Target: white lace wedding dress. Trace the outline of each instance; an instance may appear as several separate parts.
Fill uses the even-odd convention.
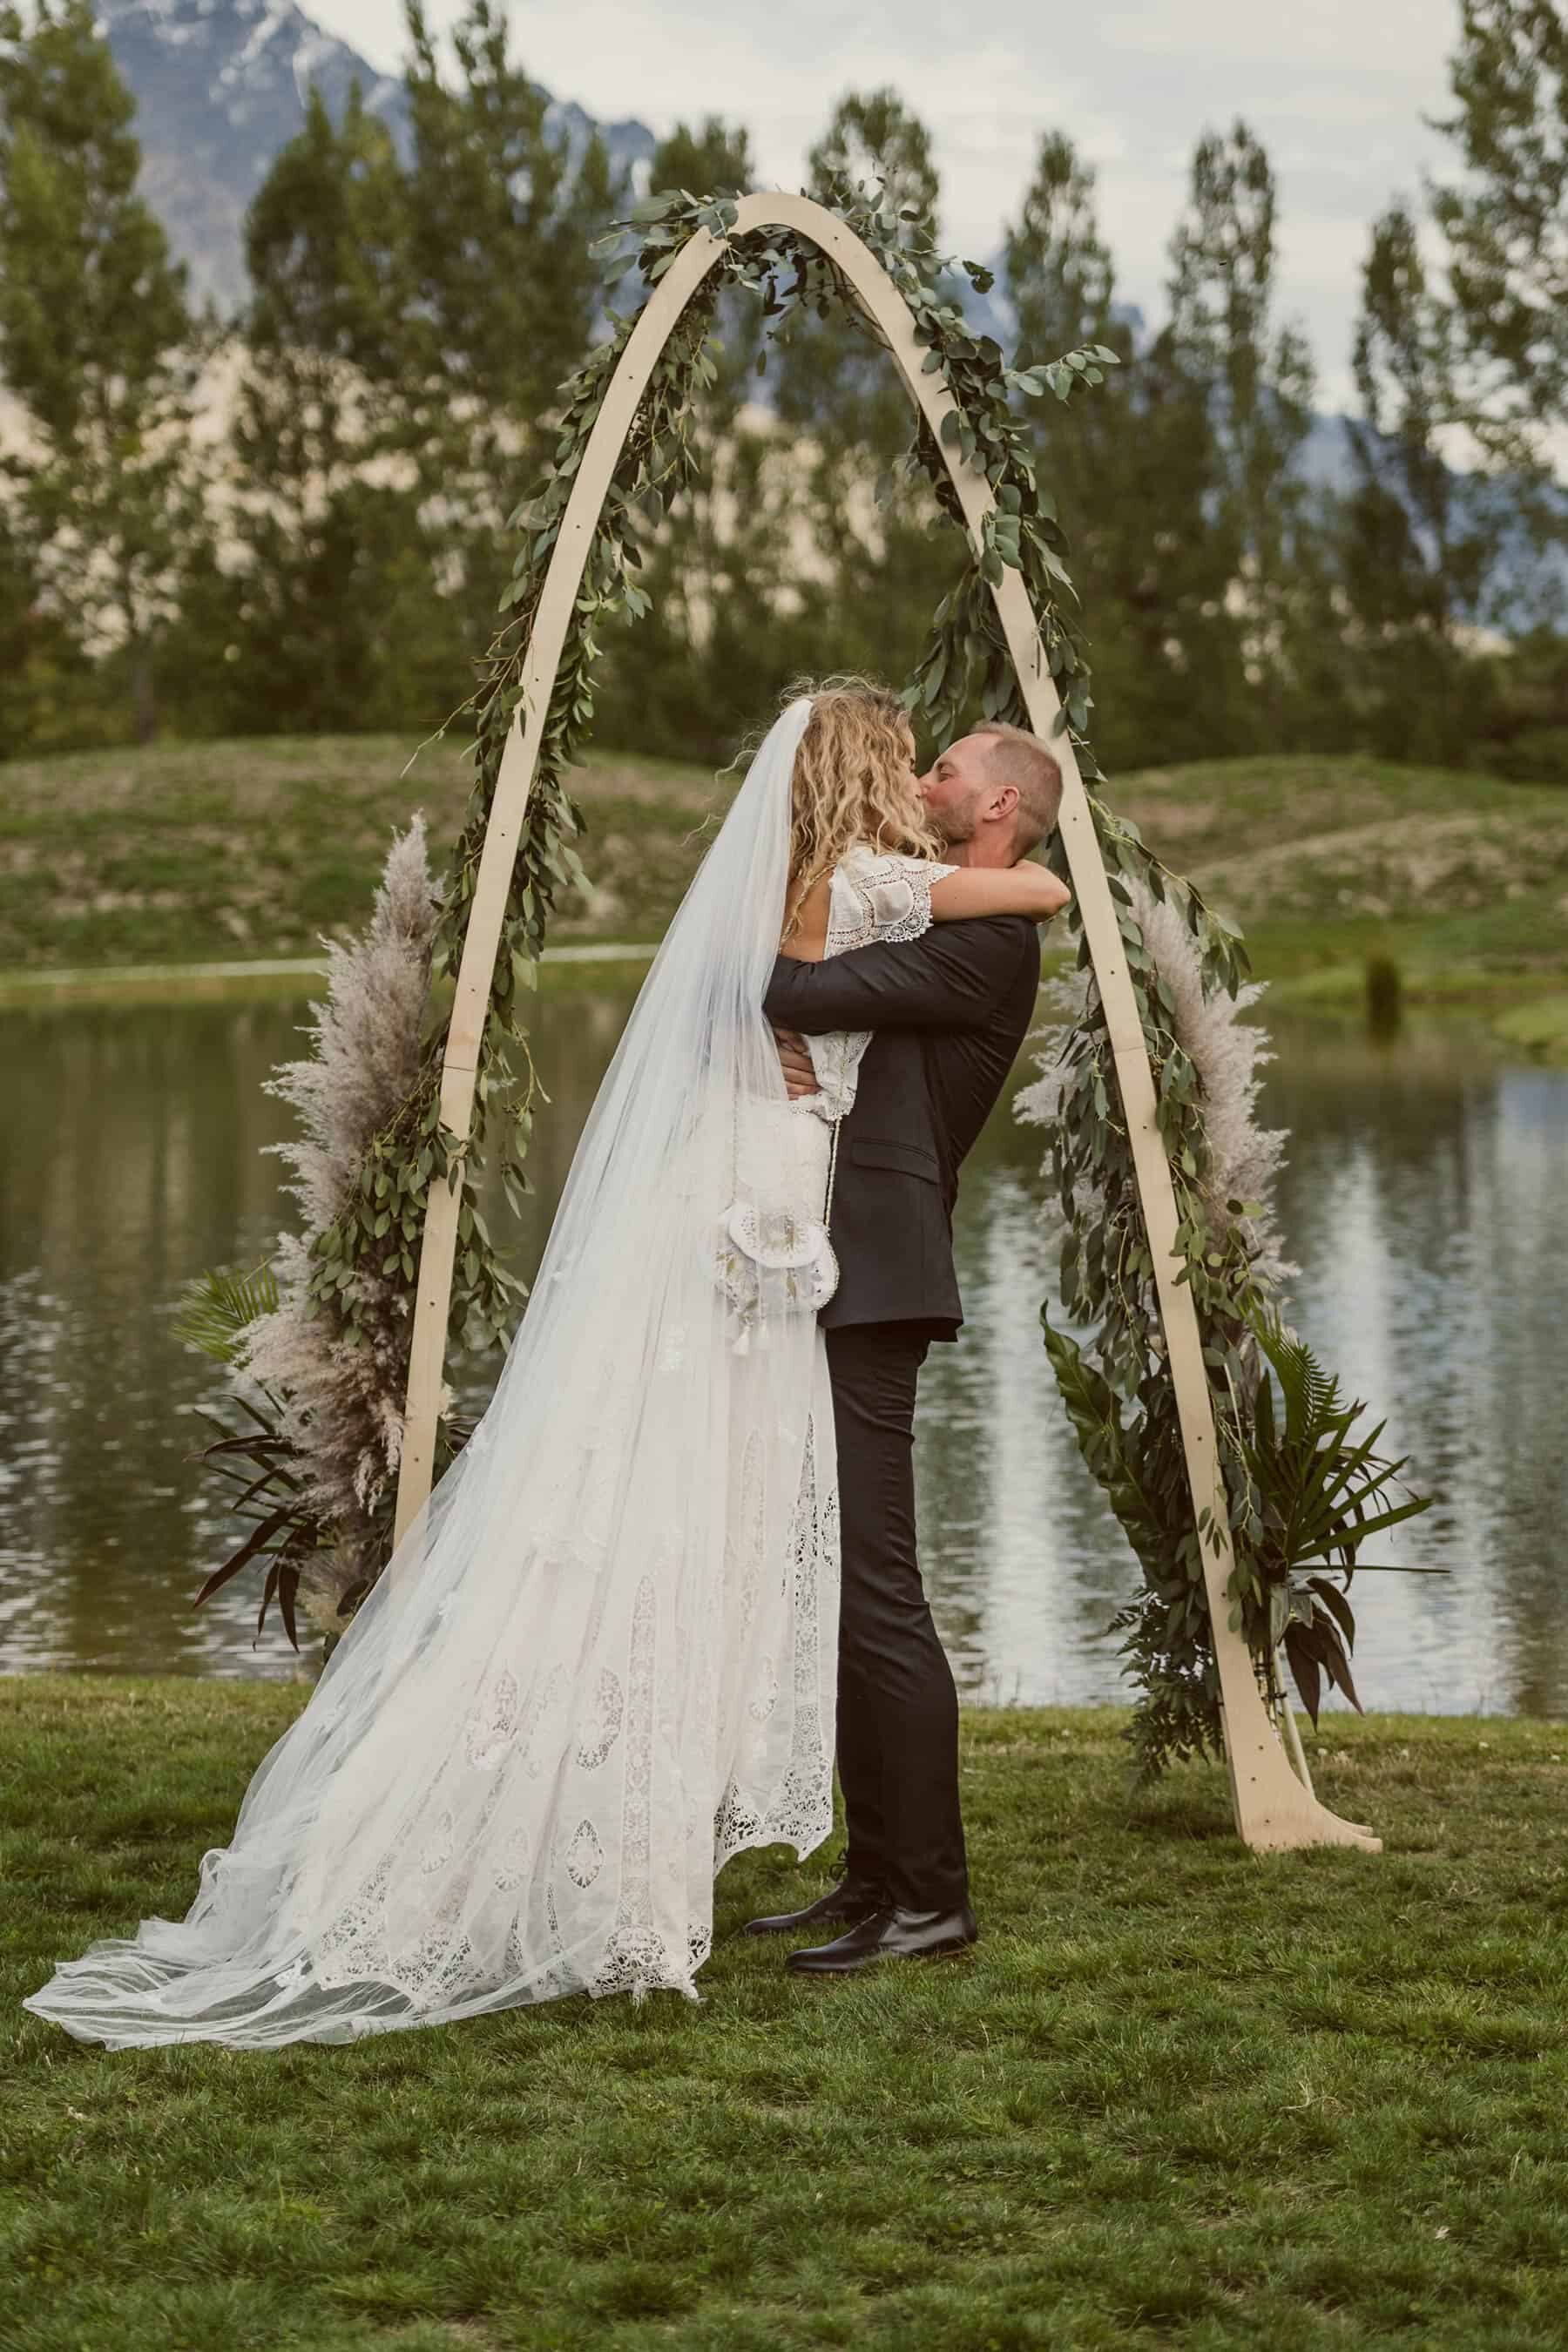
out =
[[[247,2047],[342,2040],[564,1995],[670,1988],[690,1997],[711,1940],[715,1872],[740,1849],[782,1840],[805,1855],[831,1832],[838,1579],[837,1489],[825,1346],[801,1267],[825,1204],[833,1121],[849,1107],[865,1036],[816,1040],[822,1096],[790,1106],[760,1005],[778,940],[786,875],[790,777],[810,703],[801,701],[769,733],[654,965],[584,1133],[534,1291],[486,1415],[335,1651],[306,1707],[253,1776],[228,1846],[205,1855],[193,1909],[68,1960],[25,2006],[81,2038],[121,2048],[195,2039]],[[937,866],[854,853],[834,879],[829,950],[923,930]],[[762,1236],[743,1298],[722,1275],[727,1233]]]

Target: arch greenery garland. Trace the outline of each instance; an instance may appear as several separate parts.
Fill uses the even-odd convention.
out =
[[[419,1237],[430,1183],[451,1175],[463,1187],[449,1335],[470,1351],[507,1335],[520,1287],[497,1259],[475,1198],[483,1160],[496,1160],[512,1203],[529,1184],[524,1165],[536,1092],[521,1003],[533,983],[557,893],[583,878],[566,773],[593,718],[594,672],[605,625],[647,613],[638,540],[689,487],[699,463],[688,432],[693,402],[717,375],[709,347],[723,290],[747,289],[777,331],[806,310],[857,311],[847,286],[823,254],[790,231],[735,237],[661,353],[603,507],[557,677],[511,883],[481,1051],[474,1132],[465,1151],[441,1126],[437,1097],[445,1024],[433,1024],[418,1084],[369,1150],[350,1207],[316,1241],[311,1297],[348,1342],[356,1340],[362,1274],[401,1293],[410,1324]],[[1089,794],[1135,990],[1181,1217],[1178,1238],[1203,1330],[1237,1557],[1231,1596],[1271,1700],[1281,1641],[1314,1716],[1321,1673],[1353,1696],[1346,1652],[1354,1629],[1343,1593],[1322,1572],[1335,1562],[1348,1580],[1361,1539],[1422,1505],[1377,1510],[1392,1465],[1347,1440],[1352,1419],[1304,1349],[1293,1349],[1254,1262],[1243,1202],[1216,1232],[1203,1198],[1209,1160],[1201,1079],[1172,1030],[1172,997],[1147,951],[1128,885],[1137,882],[1183,913],[1200,957],[1205,993],[1237,992],[1249,968],[1241,935],[1093,792]],[[1144,1591],[1115,1622],[1142,1694],[1131,1735],[1140,1769],[1221,1747],[1218,1694],[1198,1548],[1147,1242],[1103,1013],[1091,976],[1083,1016],[1061,1043],[1065,1082],[1048,1162],[1067,1222],[1060,1262],[1064,1304],[1084,1337],[1046,1327],[1046,1343],[1076,1433],[1143,1568]],[[890,275],[959,404],[946,429],[993,485],[998,508],[934,621],[905,699],[932,738],[950,736],[971,712],[1028,723],[988,592],[1009,566],[1024,574],[1085,782],[1103,782],[1089,746],[1090,676],[1061,530],[1018,418],[1023,401],[1084,396],[1116,355],[1094,347],[1035,368],[1010,369],[994,340],[973,332],[952,294],[953,268],[880,192],[838,191],[836,206]],[[521,538],[497,630],[460,716],[474,714],[477,782],[451,864],[435,953],[436,971],[456,969],[499,768],[521,689],[521,657],[571,485],[635,318],[611,315],[612,331],[566,387],[552,464],[510,520]],[[648,199],[601,246],[653,288],[699,227],[724,236],[736,218],[732,201],[679,191]],[[921,419],[902,466],[929,481],[942,516],[968,541],[942,454]],[[1291,1483],[1329,1488],[1308,1528],[1280,1498]],[[1266,1365],[1279,1377],[1287,1412],[1275,1416]],[[990,273],[961,265],[982,291]]]

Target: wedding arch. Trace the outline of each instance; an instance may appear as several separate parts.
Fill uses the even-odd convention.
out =
[[[1175,1405],[1190,1622],[1205,1611],[1237,1831],[1256,1850],[1332,1843],[1381,1850],[1371,1830],[1338,1817],[1313,1794],[1288,1706],[1279,1711],[1289,1755],[1268,1706],[1246,1633],[1215,1405],[1199,1310],[1219,1259],[1175,1190],[1193,1171],[1193,1074],[1173,1047],[1162,1055],[1158,1089],[1149,1050],[1163,987],[1145,952],[1123,877],[1143,877],[1163,898],[1163,872],[1135,832],[1087,793],[1087,664],[1054,594],[1064,543],[995,394],[1078,394],[1116,355],[1086,350],[1022,376],[1009,373],[910,258],[900,224],[878,199],[839,212],[799,195],[695,199],[684,193],[638,208],[637,244],[647,296],[575,379],[545,492],[511,519],[526,531],[508,604],[516,609],[517,646],[494,657],[479,722],[482,789],[458,860],[447,945],[457,988],[438,1066],[403,1142],[410,1171],[401,1201],[405,1236],[419,1219],[417,1275],[404,1246],[414,1310],[395,1527],[401,1537],[431,1492],[455,1270],[461,1248],[470,1293],[487,1276],[472,1229],[471,1166],[500,1025],[541,950],[549,898],[571,864],[560,839],[561,766],[591,706],[594,614],[611,603],[636,615],[647,602],[626,571],[633,505],[661,511],[660,468],[679,483],[693,464],[680,429],[695,389],[711,377],[702,343],[719,287],[745,283],[778,311],[780,275],[794,272],[793,300],[853,306],[890,355],[917,410],[917,445],[942,506],[968,536],[972,570],[941,612],[915,698],[932,724],[958,706],[978,659],[987,711],[1014,710],[1055,749],[1064,777],[1058,846],[1092,989],[1097,1033],[1081,1082],[1131,1162],[1142,1232],[1132,1255],[1157,1307],[1147,1341]],[[1235,993],[1237,941],[1179,877],[1172,877],[1211,964]],[[318,1295],[347,1297],[360,1239],[349,1226],[326,1249]]]

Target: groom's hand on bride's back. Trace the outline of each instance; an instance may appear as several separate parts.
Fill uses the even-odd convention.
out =
[[[796,1031],[774,1028],[774,1034],[788,1095],[791,1101],[820,1091],[809,1051],[804,1039]]]

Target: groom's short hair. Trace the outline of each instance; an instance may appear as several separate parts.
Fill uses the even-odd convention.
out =
[[[1014,859],[1024,857],[1056,828],[1063,788],[1060,766],[1044,741],[1027,730],[999,720],[983,720],[971,731],[993,739],[986,758],[986,772],[992,782],[1011,783],[1018,792],[1018,808],[1014,845]]]

